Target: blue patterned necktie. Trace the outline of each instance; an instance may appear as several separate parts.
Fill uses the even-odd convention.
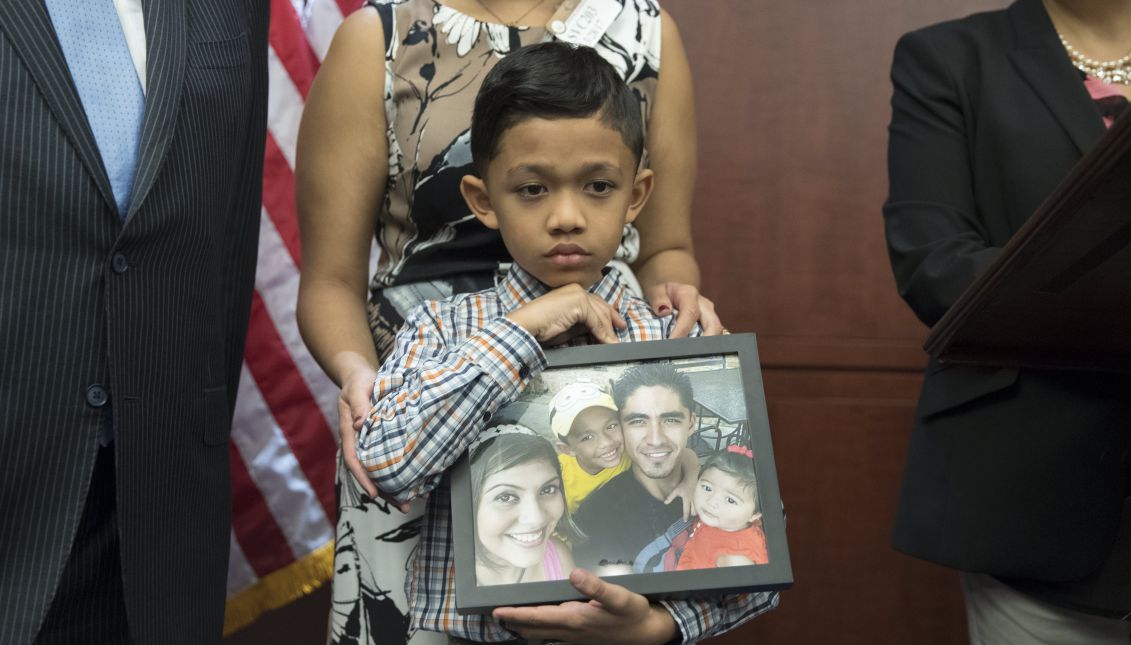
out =
[[[112,0],[44,0],[101,155],[117,203],[119,216],[124,219],[128,213],[134,178],[144,105],[142,89]]]

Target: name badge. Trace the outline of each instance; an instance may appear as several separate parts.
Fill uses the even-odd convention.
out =
[[[612,0],[567,0],[559,6],[546,28],[559,40],[576,45],[594,47],[622,10],[620,3]]]

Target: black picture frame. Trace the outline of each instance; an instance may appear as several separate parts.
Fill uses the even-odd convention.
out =
[[[542,388],[533,380],[519,399],[495,413],[487,428],[522,422],[524,426],[540,425],[527,420],[549,417],[545,401],[553,397],[555,374],[560,381],[591,372],[599,384],[601,374],[621,372],[645,363],[670,363],[693,382],[696,420],[687,443],[699,456],[716,452],[742,452],[741,448],[726,448],[730,445],[749,447],[757,481],[757,501],[768,561],[763,564],[609,575],[605,578],[651,599],[709,597],[738,592],[785,589],[792,585],[793,579],[767,413],[756,339],[753,334],[735,334],[713,337],[575,347],[546,351],[547,367],[540,376]],[[489,613],[494,607],[560,603],[583,598],[565,579],[479,585],[476,565],[477,540],[470,457],[465,453],[451,473],[451,502],[456,584],[456,605],[460,614]],[[532,428],[537,434],[550,433],[548,420],[545,427]],[[492,440],[506,441],[506,434]],[[477,452],[475,442],[468,453]],[[702,424],[709,413],[708,425]]]

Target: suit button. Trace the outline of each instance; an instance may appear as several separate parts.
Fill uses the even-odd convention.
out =
[[[109,393],[104,387],[98,384],[95,384],[88,387],[86,391],[86,401],[91,407],[100,408],[106,405],[109,400]]]
[[[121,274],[127,271],[129,267],[128,261],[124,254],[120,253],[117,253],[112,256],[111,263],[112,269],[116,274]]]

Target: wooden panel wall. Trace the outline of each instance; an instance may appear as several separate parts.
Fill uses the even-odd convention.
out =
[[[715,641],[719,643],[965,643],[965,625],[957,574],[892,552],[889,536],[915,398],[925,357],[919,348],[926,331],[897,297],[884,248],[880,208],[886,192],[885,151],[890,92],[888,70],[895,41],[902,32],[940,20],[1004,6],[1006,0],[798,0],[660,0],[680,26],[695,80],[700,166],[694,209],[694,232],[706,292],[716,303],[729,329],[758,333],[796,581],[778,609]],[[323,642],[330,594],[323,589],[225,640],[228,645],[269,642],[294,645]]]
[[[940,20],[1003,6],[1006,2],[854,0],[831,2],[770,2],[766,0],[666,0],[662,3],[680,26],[695,80],[700,165],[694,208],[694,232],[705,288],[731,330],[758,333],[796,583],[777,610],[717,640],[721,643],[965,643],[965,617],[956,573],[897,554],[890,548],[890,532],[908,436],[925,356],[919,348],[926,332],[896,294],[883,240],[881,206],[886,194],[886,128],[889,118],[891,53],[900,33]]]

